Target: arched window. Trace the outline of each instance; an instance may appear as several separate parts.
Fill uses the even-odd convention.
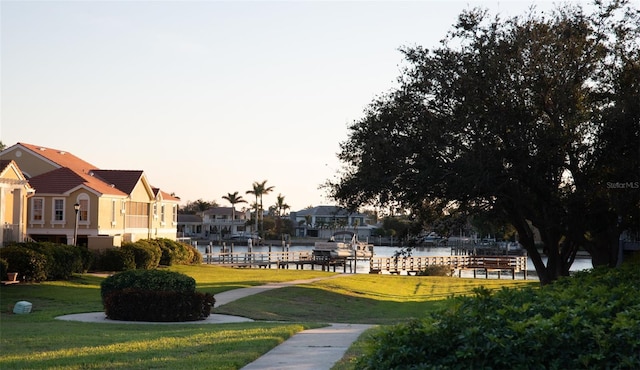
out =
[[[89,224],[90,206],[90,200],[88,195],[83,193],[78,195],[76,202],[81,206],[78,213],[78,222],[81,224]]]

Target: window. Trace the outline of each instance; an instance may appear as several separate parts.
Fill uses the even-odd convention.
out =
[[[44,199],[42,198],[33,198],[31,204],[32,208],[31,213],[31,221],[35,223],[43,223],[44,221],[43,217],[44,213]]]
[[[173,205],[172,210],[172,217],[174,225],[177,224],[177,205]]]
[[[64,221],[64,199],[59,198],[57,199],[53,199],[53,222],[56,222],[60,223]]]
[[[86,194],[82,194],[78,197],[77,201],[80,206],[80,208],[78,212],[78,221],[85,224],[89,222],[89,199],[87,195]]]
[[[117,207],[116,200],[112,200],[112,206],[111,219],[111,223],[114,227],[116,223],[116,213]]]
[[[158,207],[157,203],[154,203],[153,206],[153,215],[154,219],[157,219],[158,217],[158,211],[157,209]]]
[[[165,205],[163,205],[165,204],[161,205],[161,223],[164,224],[165,222]]]

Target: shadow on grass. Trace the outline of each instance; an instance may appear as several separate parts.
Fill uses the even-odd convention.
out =
[[[427,313],[446,307],[447,301],[400,302],[371,299],[340,294],[309,286],[295,286],[271,290],[234,301],[214,309],[213,313],[243,316],[257,320],[291,321],[296,322],[321,322],[388,325],[408,321],[414,318],[424,317]]]

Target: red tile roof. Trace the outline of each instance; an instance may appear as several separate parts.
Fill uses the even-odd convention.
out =
[[[67,167],[79,173],[87,173],[92,169],[98,168],[98,167],[83,160],[66,151],[40,146],[24,143],[17,143],[31,151],[35,154],[40,156],[56,164],[60,167]]]
[[[17,143],[25,148],[62,168],[31,178],[29,181],[33,186],[40,193],[61,194],[70,190],[77,186],[83,185],[102,194],[121,195],[125,196],[131,193],[144,174],[143,170],[102,170],[92,164],[81,159],[66,151],[25,143]],[[164,200],[179,201],[180,199],[154,188],[154,194],[161,192]],[[33,185],[37,183],[38,187]]]
[[[112,187],[104,182],[89,175],[80,174],[68,168],[61,168],[33,177],[29,181],[30,185],[36,190],[36,194],[63,194],[83,185],[88,188],[102,194],[122,196],[127,196],[127,194],[114,187]]]

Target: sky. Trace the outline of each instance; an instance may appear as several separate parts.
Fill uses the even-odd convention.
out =
[[[334,204],[320,187],[342,167],[337,158],[341,142],[348,140],[348,126],[363,117],[367,104],[394,87],[404,61],[398,48],[408,46],[437,47],[463,10],[481,6],[494,15],[512,16],[522,14],[532,5],[544,12],[558,4],[551,1],[278,1],[0,1],[0,141],[8,147],[20,142],[65,150],[102,169],[143,170],[152,185],[181,198],[181,205],[201,199],[229,206],[222,196],[236,192],[252,203],[252,183],[265,181],[274,190],[264,197],[265,208],[274,204],[279,193],[294,212],[310,206]]]

